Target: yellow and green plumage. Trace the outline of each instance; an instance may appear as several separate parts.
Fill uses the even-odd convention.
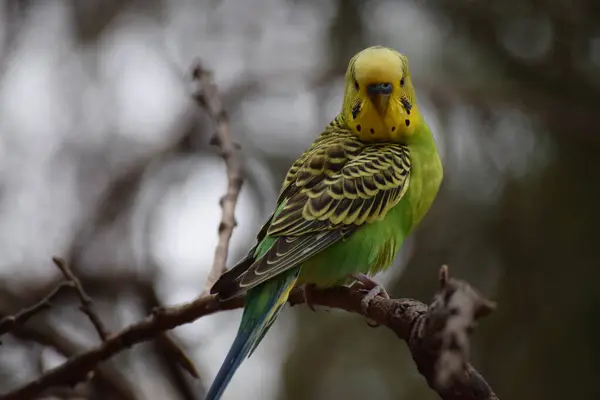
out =
[[[442,179],[442,168],[433,137],[419,110],[406,57],[392,49],[376,46],[361,51],[351,59],[346,75],[346,86],[342,111],[288,171],[274,211],[257,236],[257,243],[247,256],[218,280],[210,292],[225,300],[247,292],[244,311],[236,339],[207,395],[207,400],[219,399],[240,363],[252,353],[276,318],[294,285],[308,284],[323,287],[344,283],[357,274],[372,275],[389,267],[404,241],[428,210],[436,195]]]

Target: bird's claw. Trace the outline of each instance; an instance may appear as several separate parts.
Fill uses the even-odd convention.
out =
[[[312,284],[305,284],[303,287],[303,295],[305,303],[310,310],[314,312],[316,312],[317,311],[313,303],[313,291],[316,285]]]
[[[361,300],[361,308],[364,315],[367,315],[370,304],[376,296],[380,296],[386,299],[390,298],[387,292],[384,287],[363,274],[358,274],[353,276],[356,280],[355,284],[358,283],[364,290],[368,290]],[[372,327],[376,327],[380,325],[368,317],[365,317],[367,324]]]

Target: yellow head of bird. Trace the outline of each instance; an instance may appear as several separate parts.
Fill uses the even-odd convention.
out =
[[[374,46],[365,49],[358,53],[350,60],[346,75],[346,84],[344,102],[342,110],[343,117],[352,131],[364,141],[395,142],[402,142],[414,133],[415,129],[421,122],[419,110],[415,103],[416,99],[406,56],[392,49],[379,46]]]

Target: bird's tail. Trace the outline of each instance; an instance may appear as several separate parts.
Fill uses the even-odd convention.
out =
[[[219,400],[235,372],[245,358],[249,357],[256,348],[280,312],[296,282],[300,269],[295,268],[282,274],[276,278],[265,282],[248,291],[242,319],[235,339],[219,371],[208,392],[205,400]]]

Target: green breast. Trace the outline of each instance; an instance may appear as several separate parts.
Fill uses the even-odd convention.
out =
[[[437,195],[443,176],[443,171],[440,158],[433,137],[427,127],[426,132],[419,140],[409,145],[411,153],[412,167],[409,188],[403,200],[406,200],[406,206],[412,214],[410,218],[410,226],[407,227],[407,234],[411,232],[418,224],[428,211]]]

